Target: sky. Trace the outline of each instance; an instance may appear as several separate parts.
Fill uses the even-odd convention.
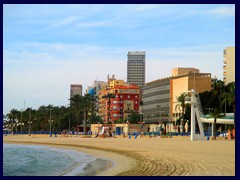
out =
[[[37,108],[42,105],[66,106],[69,104],[70,84],[82,84],[84,90],[96,80],[106,82],[108,74],[114,74],[117,79],[127,80],[127,51],[146,51],[146,82],[171,76],[171,69],[178,67],[190,67],[197,68],[204,73],[208,73],[222,80],[223,76],[223,49],[229,46],[235,46],[235,4],[133,4],[124,4],[114,5],[102,4],[98,5],[86,4],[41,4],[3,4],[3,114],[7,113],[14,108],[20,110],[28,107]]]

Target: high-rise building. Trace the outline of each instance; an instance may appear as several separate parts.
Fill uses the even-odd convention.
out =
[[[224,51],[224,55],[223,53],[224,58],[223,73],[223,80],[225,84],[225,85],[231,82],[235,82],[235,47],[227,47]]]
[[[137,85],[141,88],[144,86],[145,82],[145,52],[143,51],[129,51],[127,57],[128,55],[127,68],[127,81],[129,84],[133,84]]]
[[[82,96],[82,85],[80,84],[71,84],[70,87],[70,98],[74,97],[73,96],[78,94],[78,95]]]

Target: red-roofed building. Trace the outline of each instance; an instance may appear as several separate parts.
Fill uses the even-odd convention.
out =
[[[102,96],[108,93],[114,93],[116,97],[112,99],[111,98],[110,109],[110,121],[114,122],[115,120],[120,119],[126,119],[132,110],[133,111],[139,112],[140,98],[139,94],[140,90],[140,88],[136,85],[124,85],[126,84],[121,85],[117,85],[117,83],[110,87],[99,92],[99,104],[100,102],[99,109],[99,115],[102,116],[104,121],[107,122],[108,105],[107,100],[108,99],[103,99]]]

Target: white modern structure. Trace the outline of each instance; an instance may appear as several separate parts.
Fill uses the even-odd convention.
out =
[[[192,90],[188,92],[191,94],[191,99],[189,99],[185,102],[191,104],[191,141],[198,140],[204,140],[204,132],[203,123],[208,123],[212,124],[212,137],[213,135],[213,128],[214,118],[206,118],[203,113],[201,104],[200,99],[197,93],[192,88]],[[223,118],[218,118],[217,120],[217,124],[224,124],[233,125],[234,123],[233,114],[228,114]],[[199,133],[196,133],[196,123],[198,123],[199,131]]]
[[[191,100],[186,102],[187,103],[191,104],[191,141],[196,140],[204,140],[204,131],[202,123],[200,116],[200,103],[198,103],[198,101],[196,97],[196,93],[193,89],[190,91],[191,95]],[[198,134],[196,134],[196,128],[195,130],[196,125],[196,121],[198,124],[198,125],[200,133]],[[196,120],[197,117],[197,121]]]

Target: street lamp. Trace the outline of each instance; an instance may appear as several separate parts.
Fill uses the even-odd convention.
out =
[[[32,123],[33,122],[29,120],[28,122],[29,126],[29,132],[28,133],[30,137],[31,135],[30,126]]]
[[[169,135],[171,138],[171,121],[169,116]]]
[[[49,133],[50,137],[52,136],[51,129],[51,125],[53,121],[51,118],[51,106],[49,107],[50,111],[50,119],[48,121],[50,124],[50,129]]]
[[[99,133],[99,126],[100,122],[98,122],[98,135]]]
[[[22,121],[22,108],[21,111],[21,135],[22,133],[22,124],[23,126]]]
[[[28,122],[29,126],[29,134],[28,132],[29,136],[31,136],[30,127],[31,123],[32,125],[31,116],[31,108],[29,108],[29,118]]]
[[[70,132],[70,117],[69,119],[69,134]]]

